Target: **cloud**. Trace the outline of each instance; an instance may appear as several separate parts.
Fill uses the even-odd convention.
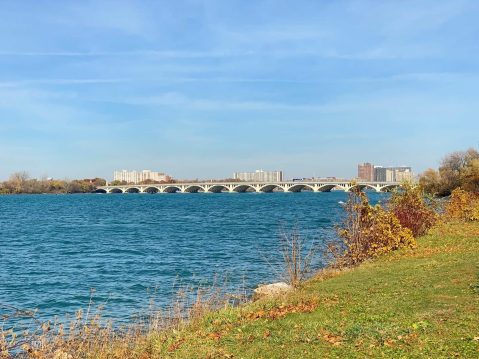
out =
[[[17,87],[15,88],[24,87],[30,85],[74,85],[109,84],[113,84],[129,82],[129,79],[120,79],[122,78],[114,79],[91,78],[77,79],[66,79],[56,78],[54,79],[36,79],[26,80],[12,81],[0,82],[0,87]]]
[[[236,56],[240,55],[233,52],[213,51],[189,51],[167,50],[159,50],[149,49],[147,50],[112,51],[0,51],[0,56],[39,57],[116,57],[120,56],[129,57],[149,57],[169,59],[182,58],[187,59]]]
[[[235,111],[260,111],[277,110],[306,111],[310,110],[317,111],[321,110],[322,106],[314,106],[294,104],[288,104],[280,102],[274,103],[275,102],[252,101],[245,100],[241,101],[198,98],[193,98],[177,92],[168,92],[151,96],[124,98],[118,98],[113,101],[120,103],[126,103],[135,105],[158,106],[168,106],[190,110],[215,111],[221,110],[222,111],[230,110]]]

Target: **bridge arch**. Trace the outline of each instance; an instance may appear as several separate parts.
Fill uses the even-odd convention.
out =
[[[171,193],[182,192],[182,189],[179,187],[177,186],[172,185],[165,187],[163,191],[163,192],[167,193]]]
[[[126,189],[125,188],[124,193],[141,193],[141,192],[140,188],[134,187],[130,187]]]
[[[314,193],[314,187],[311,186],[307,184],[297,184],[292,186],[287,190],[290,192],[300,192],[304,190],[309,191],[313,191]]]
[[[230,192],[230,190],[227,186],[223,185],[212,185],[208,190],[208,192],[219,193],[224,192],[225,189],[228,192]]]
[[[92,193],[100,193],[104,194],[108,193],[107,190],[100,188],[99,189],[95,189]]]
[[[242,193],[247,192],[256,192],[256,188],[253,187],[253,186],[246,184],[242,184],[233,188],[233,191],[236,192]]]
[[[192,193],[205,192],[205,188],[201,186],[197,185],[192,185],[185,188],[184,192]]]
[[[285,188],[283,186],[276,184],[270,184],[260,187],[259,190],[261,192],[265,192],[269,193],[275,191],[275,190],[281,192],[286,192]]]
[[[114,193],[112,194],[120,193],[124,193],[124,191],[120,188],[118,188],[114,187],[116,188],[112,188],[107,192],[110,193]]]
[[[360,191],[362,191],[368,188],[371,189],[372,189],[377,192],[378,190],[379,189],[375,186],[368,184],[354,184],[356,185],[352,185],[347,191],[349,192],[356,188],[359,188]]]
[[[344,188],[335,184],[323,184],[325,185],[320,185],[318,188],[318,192],[329,192],[333,189],[335,188],[339,188],[343,190],[344,190]]]
[[[150,186],[143,190],[144,193],[155,194],[160,192],[160,189],[159,188],[154,186]]]

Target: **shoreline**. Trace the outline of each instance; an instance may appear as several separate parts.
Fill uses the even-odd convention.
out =
[[[160,322],[145,332],[128,329],[123,335],[101,343],[99,338],[97,357],[103,358],[104,353],[117,353],[118,358],[141,358],[147,353],[153,358],[181,358],[226,356],[232,355],[248,358],[255,358],[265,353],[272,358],[291,357],[349,357],[349,353],[370,357],[394,357],[424,355],[435,357],[448,356],[455,353],[468,358],[479,350],[479,343],[474,337],[475,319],[479,314],[479,274],[475,265],[479,260],[479,223],[439,223],[428,235],[418,238],[418,248],[401,250],[344,270],[325,269],[319,272],[294,291],[280,295],[247,301],[237,306],[213,307],[213,302],[196,307],[186,321],[178,320],[161,329]],[[92,324],[91,331],[101,330]],[[375,319],[371,321],[361,313]],[[147,319],[161,321],[159,317]]]

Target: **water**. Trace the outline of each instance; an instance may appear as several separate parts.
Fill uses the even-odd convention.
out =
[[[97,303],[106,302],[106,315],[120,321],[128,320],[135,313],[147,307],[152,289],[156,290],[155,298],[161,303],[170,300],[175,282],[192,283],[211,280],[217,275],[227,274],[231,287],[247,286],[250,290],[257,285],[277,279],[278,273],[273,269],[279,265],[278,237],[281,231],[296,228],[311,240],[325,241],[334,236],[334,225],[339,221],[343,212],[339,201],[347,201],[347,194],[338,191],[329,193],[161,194],[152,195],[140,194],[30,195],[0,196],[0,303],[27,309],[37,308],[39,317],[50,319],[56,315],[64,316],[88,305],[91,288],[95,288],[94,299]],[[371,197],[375,202],[384,195],[372,193]]]

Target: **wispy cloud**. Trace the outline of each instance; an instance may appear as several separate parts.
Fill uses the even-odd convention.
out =
[[[123,161],[152,167],[159,162],[172,167],[160,169],[188,175],[189,167],[202,171],[198,161],[213,163],[219,172],[231,165],[231,157],[242,167],[252,162],[251,153],[264,153],[254,161],[289,166],[306,174],[316,158],[318,168],[332,174],[347,166],[354,171],[347,157],[374,161],[387,153],[389,163],[409,161],[418,166],[448,151],[448,146],[459,148],[478,133],[476,83],[479,76],[477,39],[479,2],[472,0],[379,1],[367,0],[282,2],[262,0],[252,2],[196,1],[155,2],[149,1],[87,1],[74,3],[46,0],[42,2],[4,2],[0,16],[0,142],[4,155],[0,170],[33,165],[51,167],[52,158],[62,164],[61,172],[87,172],[93,165],[104,176]],[[85,153],[95,157],[91,147],[104,162],[95,166]],[[202,173],[191,172],[189,176],[209,176],[210,167]],[[125,150],[125,156],[117,156],[118,145]],[[35,160],[28,161],[28,151]],[[327,149],[329,157],[321,157]],[[17,148],[23,155],[14,155]]]
[[[0,51],[0,56],[9,56],[16,57],[14,56],[37,57],[115,57],[119,56],[132,57],[141,57],[145,56],[168,59],[171,58],[183,58],[188,59],[214,57],[238,56],[238,53],[217,51],[183,51],[153,50],[148,50],[115,51]]]
[[[92,78],[86,79],[63,79],[57,78],[55,79],[36,79],[28,80],[10,81],[0,82],[0,87],[24,87],[32,85],[85,85],[96,84],[94,85],[103,84],[113,84],[129,82],[129,79],[121,79],[123,78],[113,79]]]
[[[346,50],[339,51],[335,49],[327,49],[315,48],[308,44],[307,46],[290,49],[281,47],[277,48],[264,48],[237,50],[217,49],[213,49],[209,51],[185,51],[163,50],[150,50],[114,51],[86,51],[82,52],[74,51],[0,51],[0,57],[34,57],[101,58],[125,57],[159,59],[204,59],[249,57],[254,58],[258,56],[264,56],[268,58],[296,58],[300,56],[308,56],[326,59],[359,60],[365,61],[370,60],[410,59],[442,56],[442,54],[438,49],[426,44],[420,44],[403,48],[391,47],[375,47],[356,52],[349,52]]]

